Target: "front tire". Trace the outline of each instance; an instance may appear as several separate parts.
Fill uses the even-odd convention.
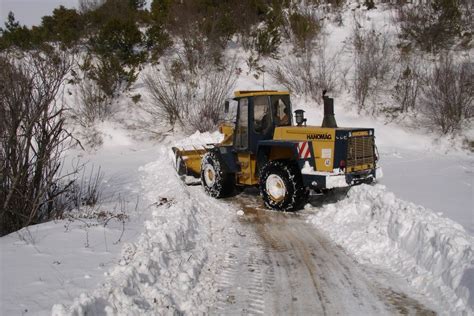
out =
[[[206,193],[213,197],[218,198],[229,196],[233,193],[235,186],[235,177],[230,173],[226,173],[225,166],[218,152],[214,151],[210,151],[203,156],[201,164],[201,182],[203,186]]]
[[[265,204],[269,208],[282,211],[294,211],[299,209],[303,206],[307,199],[307,191],[303,184],[302,177],[296,164],[280,160],[277,160],[269,162],[263,166],[260,176],[260,191]]]

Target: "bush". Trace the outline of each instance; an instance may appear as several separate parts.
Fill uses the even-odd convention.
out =
[[[422,49],[426,51],[432,51],[436,52],[441,49],[448,48],[453,42],[455,38],[459,35],[462,28],[462,16],[460,6],[458,0],[433,0],[425,4],[400,6],[398,10],[398,20],[400,24],[402,36],[415,42]]]
[[[177,124],[184,127],[184,118],[187,114],[193,96],[196,90],[194,82],[181,80],[176,75],[172,75],[171,67],[166,69],[164,75],[161,74],[159,69],[155,68],[153,72],[145,75],[144,82],[153,103],[143,103],[142,107],[146,112],[150,114],[151,118],[162,124],[174,128]]]
[[[9,15],[5,30],[1,29],[0,49],[5,49],[11,47],[16,47],[25,51],[35,49],[50,42],[54,42],[61,43],[64,48],[70,48],[77,44],[77,43],[84,34],[84,22],[81,16],[73,9],[67,9],[62,6],[54,10],[52,16],[43,16],[41,26],[33,26],[30,30],[25,26],[20,26],[18,22],[16,21],[12,12]]]
[[[72,110],[73,118],[78,124],[85,128],[89,128],[93,126],[96,121],[101,121],[107,118],[111,113],[110,104],[110,100],[94,81],[85,78],[79,82],[78,86],[76,103],[77,107]]]
[[[397,67],[395,75],[396,81],[395,85],[392,90],[392,96],[399,106],[393,109],[402,113],[410,110],[414,110],[416,106],[420,91],[421,84],[420,63],[422,61],[408,53],[402,53],[399,62],[397,63]]]
[[[42,41],[40,37],[38,32],[34,32],[29,29],[25,26],[20,26],[19,22],[15,20],[14,14],[10,12],[4,29],[0,27],[0,50],[4,50],[11,47],[15,47],[25,51],[30,50],[38,46]]]
[[[254,32],[254,37],[255,35],[254,47],[256,51],[259,55],[264,56],[270,56],[275,58],[278,54],[278,49],[281,42],[280,34],[278,28],[266,25]]]
[[[474,96],[474,65],[471,61],[466,61],[456,64],[453,60],[452,56],[448,54],[443,54],[431,72],[425,79],[425,83],[423,88],[422,105],[428,121],[431,126],[445,134],[461,130],[464,121],[474,118],[474,106],[473,102]]]
[[[192,73],[185,70],[177,70],[176,67],[167,66],[162,74],[157,67],[150,73],[145,76],[144,82],[150,97],[153,102],[143,102],[139,105],[149,114],[152,119],[156,119],[160,123],[173,128],[177,126],[188,132],[193,132],[197,130],[202,132],[212,130],[222,121],[224,114],[224,102],[231,92],[234,86],[236,79],[235,72],[235,61],[225,69],[219,69],[211,65],[197,73]]]
[[[254,48],[257,53],[262,56],[268,56],[276,58],[278,54],[278,49],[281,43],[281,38],[280,29],[283,25],[283,18],[280,6],[276,6],[266,10],[268,10],[265,16],[265,20],[254,32]]]
[[[375,32],[374,28],[363,33],[358,25],[355,25],[353,33],[354,63],[354,80],[353,87],[356,101],[357,101],[359,110],[365,108],[369,96],[376,97],[383,85],[386,74],[389,72],[390,66],[388,40],[384,33]]]
[[[128,89],[133,82],[135,82],[138,75],[138,72],[135,67],[130,67],[126,68],[115,56],[98,56],[95,58],[89,55],[81,66],[81,67],[86,73],[87,77],[95,81],[97,85],[105,95],[108,98],[116,97],[120,93]]]
[[[92,51],[98,55],[105,57],[112,56],[124,66],[137,66],[145,60],[145,54],[141,50],[144,45],[142,34],[133,20],[127,20],[123,21],[119,19],[113,19],[102,26],[98,34],[90,39],[91,47]]]
[[[75,45],[83,35],[84,27],[84,22],[82,18],[75,9],[67,9],[61,5],[60,7],[54,10],[52,16],[44,16],[40,27],[37,31],[41,33],[43,41],[61,42],[66,47],[71,47]]]
[[[74,167],[74,172],[70,176],[66,177],[61,181],[57,181],[52,192],[61,191],[62,193],[52,200],[52,210],[54,210],[51,216],[43,218],[42,221],[46,221],[52,218],[64,218],[67,213],[76,210],[80,214],[88,214],[97,212],[103,199],[102,195],[104,187],[103,176],[100,167],[96,171],[93,165],[88,171],[87,165],[79,165],[79,164]]]
[[[374,0],[365,0],[364,3],[364,4],[368,10],[374,9],[375,7],[375,5]]]
[[[304,52],[299,56],[289,57],[276,65],[278,66],[270,71],[271,76],[278,82],[294,93],[310,96],[314,101],[321,102],[321,91],[326,90],[330,93],[335,93],[337,90],[337,85],[339,73],[338,65],[340,57],[336,54],[330,58],[326,57],[325,44],[314,50],[308,50]],[[315,50],[316,55],[312,54]]]
[[[289,23],[291,31],[291,36],[293,40],[295,46],[303,50],[312,48],[312,42],[317,36],[321,32],[322,26],[314,11],[307,7],[306,6],[306,10],[302,12],[294,12],[290,14],[289,19]]]
[[[55,214],[54,201],[60,196],[66,192],[69,185],[59,186],[60,179],[61,157],[64,150],[70,145],[71,134],[65,130],[64,124],[65,120],[63,105],[56,103],[57,94],[71,66],[66,57],[51,53],[47,55],[32,52],[21,60],[15,60],[0,56],[0,152],[1,164],[0,203],[0,236],[31,224],[35,224]]]
[[[136,80],[139,66],[146,60],[146,54],[142,49],[145,44],[136,24],[131,20],[112,19],[101,28],[98,34],[90,39],[90,50],[95,54],[96,58],[89,56],[83,66],[89,78],[95,80],[97,84],[106,95],[108,97],[115,97],[119,93],[129,88],[132,83]]]
[[[154,61],[158,60],[159,58],[164,52],[167,48],[171,46],[172,42],[170,37],[162,25],[152,25],[146,32],[146,48],[150,51],[151,55],[151,59]]]
[[[123,22],[130,21],[138,22],[141,16],[139,9],[133,1],[125,0],[90,0],[85,6],[87,11],[83,14],[88,26],[88,34],[94,34],[105,25],[114,20],[119,20]],[[87,6],[89,6],[89,10],[87,10]]]

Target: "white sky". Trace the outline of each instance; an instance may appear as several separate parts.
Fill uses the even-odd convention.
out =
[[[59,5],[63,5],[68,8],[76,8],[79,0],[0,0],[0,27],[4,27],[4,23],[6,20],[10,11],[13,11],[16,19],[20,24],[30,26],[35,25],[39,25],[43,16],[51,14],[54,8],[57,8]]]

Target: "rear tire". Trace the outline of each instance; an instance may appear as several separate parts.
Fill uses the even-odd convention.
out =
[[[224,163],[218,152],[214,151],[209,151],[211,152],[206,153],[202,159],[201,166],[201,182],[207,194],[213,197],[218,198],[226,197],[232,194],[234,190],[235,186],[235,177],[233,174],[226,172]]]
[[[303,183],[301,174],[296,164],[290,162],[279,160],[269,162],[262,167],[260,178],[260,191],[264,201],[265,205],[269,208],[282,211],[295,211],[301,208],[305,203],[308,196],[308,192],[304,186]]]

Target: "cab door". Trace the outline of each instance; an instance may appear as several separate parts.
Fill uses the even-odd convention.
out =
[[[251,98],[241,98],[239,101],[234,140],[234,151],[237,159],[238,171],[236,174],[237,185],[253,185],[258,183],[258,180],[255,176],[255,160],[249,150],[249,146],[251,138],[249,125],[250,111],[251,106],[249,102]]]
[[[249,146],[249,150],[252,154],[256,154],[258,143],[262,140],[267,140],[273,138],[274,128],[274,123],[273,112],[270,106],[270,96],[254,96],[251,100],[250,122],[249,129],[250,142]]]
[[[239,100],[237,117],[235,130],[234,137],[234,148],[237,152],[248,151],[249,139],[249,132],[248,134],[249,126],[249,98],[241,98]]]

